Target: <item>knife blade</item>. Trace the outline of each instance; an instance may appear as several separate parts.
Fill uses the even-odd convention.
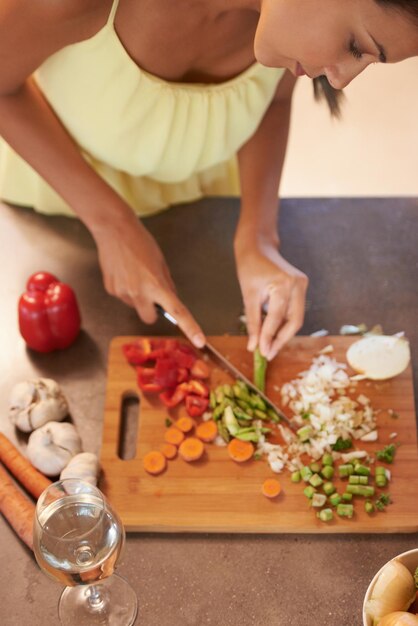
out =
[[[284,412],[279,408],[261,391],[255,386],[253,382],[216,349],[210,342],[207,341],[204,347],[200,349],[202,352],[206,352],[209,356],[214,358],[222,367],[234,375],[238,379],[242,380],[247,385],[249,389],[263,399],[264,401],[294,433],[296,429]],[[179,328],[177,320],[173,316],[163,309],[160,305],[156,305],[157,310],[172,324]]]

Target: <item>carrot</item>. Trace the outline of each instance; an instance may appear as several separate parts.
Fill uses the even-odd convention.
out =
[[[262,486],[262,491],[263,495],[269,498],[275,498],[280,494],[281,490],[281,486],[278,480],[273,478],[265,480]]]
[[[209,420],[201,423],[197,426],[196,431],[196,436],[200,439],[205,442],[211,442],[217,437],[218,433],[218,429],[215,420]]]
[[[177,455],[177,448],[174,444],[168,443],[166,443],[161,446],[160,450],[164,456],[168,459],[174,459]]]
[[[181,444],[179,448],[179,453],[183,460],[190,462],[200,459],[204,452],[204,445],[202,441],[194,437],[189,437],[184,440]]]
[[[53,483],[37,470],[33,466],[20,452],[4,434],[0,432],[0,460],[9,470],[14,477],[21,483],[23,487],[37,499],[46,488]]]
[[[234,438],[229,443],[227,448],[229,455],[234,461],[239,462],[244,462],[249,460],[253,456],[254,452],[254,448],[252,443],[248,441],[244,441]]]
[[[166,457],[159,451],[151,451],[145,455],[143,459],[143,466],[145,470],[149,473],[153,475],[159,474],[165,470],[167,464]]]
[[[166,443],[170,443],[177,446],[181,444],[185,437],[184,433],[174,426],[170,426],[165,432],[164,437]]]
[[[0,465],[0,511],[23,542],[31,549],[33,548],[33,523],[35,511],[35,506],[18,488],[11,479],[6,471]]]
[[[184,417],[180,417],[175,423],[175,425],[178,429],[184,433],[188,433],[189,432],[194,428],[195,424],[193,420],[189,417],[185,416]]]

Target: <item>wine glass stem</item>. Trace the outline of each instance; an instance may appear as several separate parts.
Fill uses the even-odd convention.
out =
[[[88,602],[91,610],[96,611],[100,610],[104,607],[105,603],[105,599],[102,594],[99,586],[95,585],[91,585],[88,589]]]

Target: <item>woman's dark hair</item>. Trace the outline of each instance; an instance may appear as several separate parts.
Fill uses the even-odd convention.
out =
[[[313,80],[314,95],[316,100],[325,99],[329,107],[332,116],[336,117],[340,117],[341,113],[341,109],[340,104],[344,97],[343,91],[334,89],[330,84],[325,76],[321,76]],[[403,14],[407,14],[418,27],[418,0],[374,0],[377,4],[385,8],[397,10]]]

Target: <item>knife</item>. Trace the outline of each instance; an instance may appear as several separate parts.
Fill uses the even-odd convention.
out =
[[[291,422],[281,409],[280,409],[261,391],[237,368],[216,349],[210,342],[206,341],[205,346],[199,350],[206,352],[211,357],[226,370],[233,374],[235,378],[239,379],[245,383],[251,391],[255,393],[264,400],[264,401],[292,431],[296,432],[296,427]],[[173,316],[163,309],[160,305],[156,305],[156,309],[160,313],[172,324],[179,328],[177,320]]]

